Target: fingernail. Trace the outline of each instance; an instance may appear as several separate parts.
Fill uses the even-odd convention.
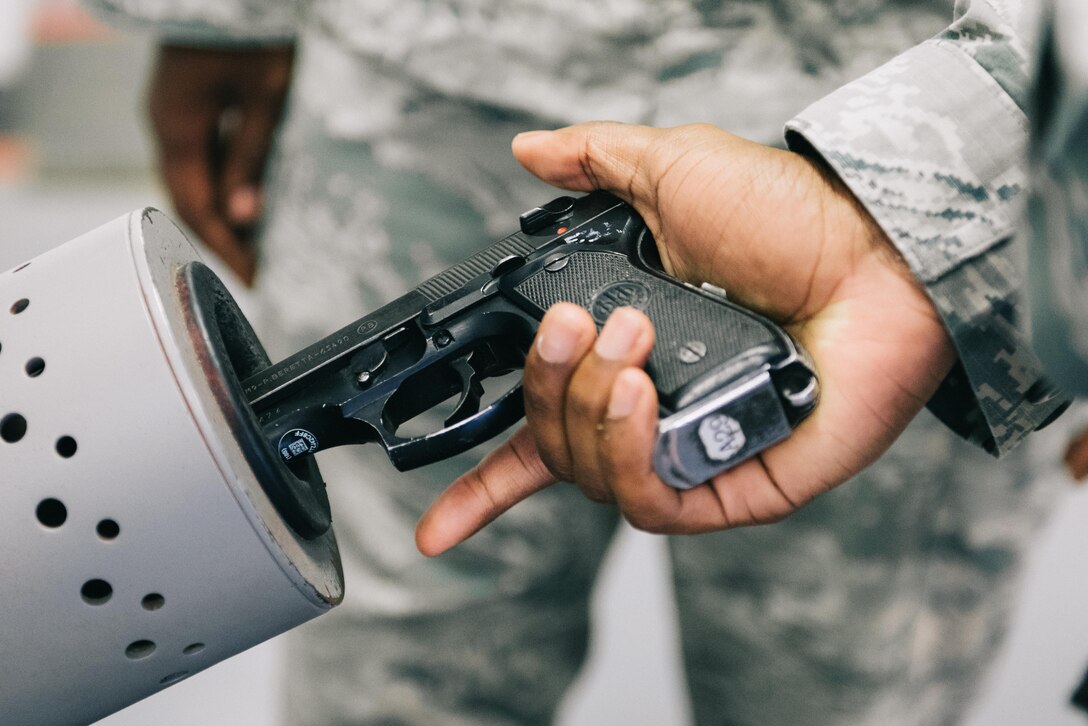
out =
[[[637,405],[641,396],[641,389],[638,378],[624,370],[617,378],[613,385],[607,412],[608,419],[620,419],[625,418],[633,412]]]
[[[642,328],[638,319],[629,313],[625,313],[622,309],[615,312],[607,321],[594,346],[594,350],[599,356],[608,360],[621,360],[626,357],[642,333]]]
[[[573,356],[574,349],[577,342],[577,337],[572,331],[565,327],[558,325],[551,328],[546,332],[541,332],[537,337],[537,347],[539,355],[547,362],[555,364],[568,362]]]
[[[259,193],[254,187],[242,187],[237,189],[230,195],[229,206],[229,211],[232,221],[239,222],[249,222],[255,220],[259,213],[260,200]]]
[[[546,130],[533,130],[519,133],[514,138],[515,141],[520,140],[528,140],[546,135],[553,132]]]

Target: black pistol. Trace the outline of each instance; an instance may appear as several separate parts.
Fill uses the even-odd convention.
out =
[[[631,306],[646,312],[658,335],[646,367],[659,395],[661,419],[653,463],[661,479],[675,488],[689,488],[781,441],[817,404],[818,384],[812,365],[790,336],[776,324],[728,301],[720,288],[679,282],[663,273],[652,236],[633,207],[603,191],[576,198],[562,196],[521,216],[519,230],[470,258],[429,279],[410,292],[292,356],[243,378],[240,385],[268,445],[292,471],[299,471],[314,452],[340,445],[379,442],[396,468],[404,471],[460,453],[502,432],[524,416],[520,382],[485,402],[483,381],[521,369],[541,317],[552,304],[566,300],[586,308],[600,327],[616,307]],[[441,429],[420,435],[405,434],[403,424],[453,398],[455,402]],[[302,523],[296,529],[318,530],[325,517]],[[282,495],[295,499],[308,493],[295,491]]]

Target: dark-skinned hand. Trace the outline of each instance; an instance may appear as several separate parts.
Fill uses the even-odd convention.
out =
[[[543,319],[523,373],[528,424],[452,485],[436,501],[417,526],[417,545],[425,555],[436,555],[457,544],[521,500],[558,481],[572,481],[593,501],[614,501],[634,527],[658,533],[695,533],[777,521],[874,462],[924,405],[955,361],[954,348],[932,304],[887,238],[846,189],[815,159],[753,143],[707,125],[663,129],[593,122],[555,131],[519,135],[512,146],[518,161],[541,179],[566,190],[606,189],[631,202],[648,223],[668,272],[681,280],[719,284],[734,300],[783,323],[811,354],[821,379],[821,399],[815,411],[783,443],[687,492],[668,488],[654,473],[651,462],[657,419],[656,392],[641,367],[653,343],[653,329],[647,318],[634,309],[617,310],[598,335],[590,316],[575,305],[557,304]]]
[[[248,285],[253,281],[257,262],[251,234],[262,211],[262,177],[272,140],[281,117],[293,67],[293,48],[289,46],[246,49],[212,49],[162,45],[159,50],[148,93],[149,113],[157,146],[160,171],[177,214],[186,225]]]

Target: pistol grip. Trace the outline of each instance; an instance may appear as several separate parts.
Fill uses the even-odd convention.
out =
[[[654,460],[660,478],[675,488],[690,488],[787,437],[793,426],[815,406],[815,377],[793,340],[776,324],[725,299],[724,295],[673,280],[646,264],[638,246],[652,242],[646,232],[613,247],[570,245],[518,284],[515,292],[543,310],[560,301],[574,302],[588,310],[599,327],[618,306],[630,306],[642,310],[654,324],[658,338],[645,366],[658,392],[662,418]]]

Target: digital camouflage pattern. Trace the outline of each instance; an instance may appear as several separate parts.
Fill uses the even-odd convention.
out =
[[[1033,341],[1053,378],[1080,397],[1088,393],[1088,208],[1088,48],[1083,40],[1088,37],[1088,3],[1066,0],[1054,2],[1042,45],[1035,95],[1031,105],[1033,125],[1032,190],[1030,209],[1032,239],[1028,280],[1033,322]]]
[[[271,167],[257,291],[262,307],[258,328],[275,356],[287,354],[387,301],[513,229],[517,213],[556,194],[522,171],[509,154],[509,139],[519,131],[599,117],[659,124],[708,121],[766,143],[781,144],[781,125],[805,106],[945,27],[952,14],[952,0],[606,0],[589,4],[572,0],[319,0],[285,4],[214,0],[92,0],[101,10],[154,23],[176,41],[202,43],[268,42],[293,35],[300,46],[293,94]],[[686,669],[699,724],[953,724],[959,719],[1003,632],[1010,592],[1026,545],[1052,494],[1023,451],[1000,464],[923,414],[877,465],[779,525],[670,540]],[[358,447],[322,457],[348,584],[344,605],[296,634],[290,645],[287,724],[546,724],[584,659],[590,623],[587,608],[590,587],[617,522],[614,509],[586,502],[573,487],[555,486],[521,504],[449,554],[427,561],[413,547],[414,522],[440,490],[477,459],[478,451],[415,472],[395,473],[378,447]],[[958,208],[996,230],[1014,215],[984,198]],[[978,271],[1005,297],[1014,273]],[[979,385],[958,390],[967,399],[1005,395]],[[1032,378],[1014,357],[1005,369]],[[944,262],[953,275],[955,248]],[[998,425],[1023,420],[1013,412]],[[964,253],[965,268],[980,255]]]
[[[1026,265],[1034,347],[1043,359],[1049,376],[1080,398],[1088,394],[1088,48],[1083,40],[1088,37],[1088,5],[1080,0],[1052,0],[1045,13],[1034,90],[1030,106],[1032,126],[1031,193],[1029,201],[1030,241]],[[1072,694],[1071,703],[1088,712],[1088,672]]]
[[[1033,343],[1046,365],[1048,375],[1066,389],[1083,398],[1088,391],[1088,49],[1083,40],[1088,37],[1088,5],[1078,0],[1051,0],[1043,14],[1041,40],[1030,106],[1032,134],[1031,157],[1031,194],[1029,199],[1030,241],[1026,263]],[[1073,704],[1088,713],[1088,672],[1070,697]]]
[[[299,4],[294,0],[232,0],[220,3],[208,0],[89,0],[85,3],[103,17],[118,25],[153,29],[157,34],[174,37],[194,45],[242,45],[292,42],[299,23]]]
[[[1054,416],[1067,399],[1045,380],[1035,352],[1025,343],[1022,316],[1022,275],[1010,240],[1022,223],[1026,181],[1027,118],[1025,112],[1032,56],[1028,41],[1035,38],[1036,3],[1018,1],[977,0],[958,3],[957,20],[949,29],[816,103],[790,122],[789,129],[817,149],[886,231],[917,276],[926,285],[958,349],[963,380],[950,379],[930,406],[955,431],[995,453],[1003,453]],[[963,405],[971,399],[959,388],[971,390],[978,408]]]

